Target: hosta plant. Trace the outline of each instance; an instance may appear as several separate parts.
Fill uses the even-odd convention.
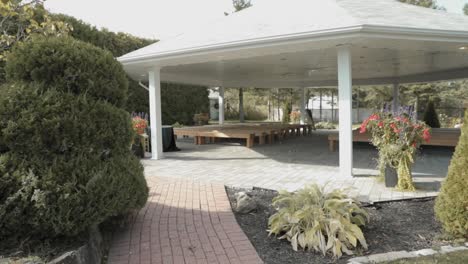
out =
[[[368,220],[368,215],[365,210],[361,208],[359,203],[353,199],[348,197],[343,191],[339,190],[325,191],[325,186],[321,187],[316,184],[313,184],[293,193],[281,191],[278,196],[273,199],[273,206],[277,208],[277,212],[269,218],[269,234],[279,235],[279,239],[286,239],[291,242],[293,250],[297,251],[299,247],[304,249],[317,251],[325,255],[329,252],[335,257],[340,258],[343,252],[349,255],[353,254],[352,250],[360,244],[365,249],[367,249],[367,244],[361,228]]]

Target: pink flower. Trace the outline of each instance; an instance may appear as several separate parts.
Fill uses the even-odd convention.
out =
[[[427,142],[429,142],[431,137],[429,128],[425,128],[427,129],[424,129],[423,134],[423,139]]]
[[[394,124],[396,123],[391,123],[390,126],[393,130],[395,133],[399,133],[401,130],[402,129],[398,129],[396,125]]]
[[[381,120],[378,124],[378,127],[383,127],[383,122]]]
[[[361,124],[360,128],[360,132],[361,134],[366,132],[367,131],[366,129],[368,122],[368,120],[366,120]]]
[[[367,119],[373,121],[378,120],[381,118],[376,114],[374,114],[372,115]]]

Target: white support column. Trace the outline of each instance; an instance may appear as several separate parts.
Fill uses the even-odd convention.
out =
[[[218,87],[218,103],[219,107],[218,110],[219,124],[222,125],[224,124],[224,116],[225,118],[224,111],[225,107],[224,106],[224,87],[220,87],[222,86]]]
[[[339,155],[340,177],[345,178],[353,177],[352,171],[353,165],[353,152],[352,129],[352,70],[351,51],[349,46],[338,47],[337,57],[338,67],[338,90],[339,122]]]
[[[392,110],[395,114],[396,113],[398,112],[400,107],[399,102],[399,85],[398,83],[394,83],[393,86],[393,93]]]
[[[161,92],[160,69],[156,68],[148,71],[149,81],[149,89],[150,111],[151,139],[152,153],[152,159],[157,160],[163,158],[162,128],[161,105]]]
[[[305,101],[305,97],[306,89],[304,88],[300,88],[300,114],[301,112],[300,118],[300,122],[301,124],[305,124],[307,119],[306,118],[306,112]]]

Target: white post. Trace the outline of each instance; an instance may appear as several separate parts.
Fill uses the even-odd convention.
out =
[[[218,87],[218,106],[219,104],[218,110],[219,124],[222,125],[224,124],[224,104],[224,87]]]
[[[400,104],[399,106],[399,85],[398,83],[394,83],[393,86],[393,97],[392,106],[392,110],[395,114],[396,113],[399,111]]]
[[[301,88],[300,90],[301,94],[300,99],[300,122],[301,124],[305,124],[307,119],[306,118],[306,113],[305,100],[305,96],[306,90],[305,88]]]
[[[338,47],[337,57],[338,67],[338,84],[339,128],[339,156],[340,176],[343,178],[348,178],[353,176],[352,172],[353,164],[353,151],[352,128],[352,69],[351,52],[349,46]]]
[[[157,160],[163,158],[162,128],[161,107],[161,95],[160,72],[160,68],[156,68],[148,72],[149,80],[149,89],[150,111],[151,139],[152,153],[152,159]]]

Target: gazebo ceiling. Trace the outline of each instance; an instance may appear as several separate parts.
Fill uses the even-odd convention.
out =
[[[305,87],[329,85],[337,85],[336,47],[342,45],[350,45],[352,54],[353,84],[380,84],[398,82],[416,82],[463,78],[468,76],[468,18],[464,16],[403,4],[393,0],[321,0],[320,4],[311,0],[290,0],[287,6],[274,5],[276,0],[270,0],[268,5],[259,4],[238,13],[229,16],[220,21],[198,31],[180,35],[172,39],[164,40],[123,56],[119,58],[127,72],[136,80],[147,80],[146,72],[153,67],[161,67],[161,80],[166,81],[217,86],[243,87],[247,86],[266,87]]]

